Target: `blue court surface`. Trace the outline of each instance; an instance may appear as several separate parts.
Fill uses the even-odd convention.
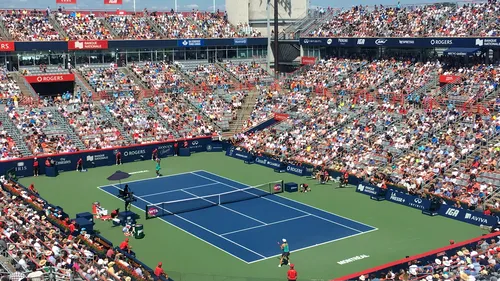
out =
[[[172,215],[163,216],[158,218],[235,257],[247,263],[252,263],[267,259],[281,254],[278,244],[282,238],[287,238],[292,253],[298,251],[377,230],[375,227],[351,220],[278,195],[269,195],[263,197],[215,206],[208,208]],[[137,199],[134,206],[145,211],[147,205],[169,201],[194,198],[248,188],[248,185],[205,171],[195,171],[188,173],[178,174],[149,179],[127,182],[131,190]],[[117,196],[119,191],[118,184],[98,187],[113,196]],[[144,212],[140,217],[146,217]]]

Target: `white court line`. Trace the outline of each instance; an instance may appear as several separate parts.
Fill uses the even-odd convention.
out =
[[[311,215],[303,215],[297,217],[286,219],[269,223],[265,225],[256,226],[242,229],[225,233],[221,234],[223,236],[236,233],[254,229],[259,228],[266,226],[282,223],[290,221],[295,220],[306,217],[308,217]]]
[[[357,232],[359,233],[363,233],[364,231],[359,230],[342,224],[328,219],[317,215],[312,214],[300,209],[293,207],[287,205],[270,199],[265,197],[260,197],[263,199],[286,207],[312,216],[317,218],[343,227]],[[191,174],[210,180],[214,181],[226,186],[230,187],[234,189],[239,189],[231,185],[223,183],[213,179],[211,179],[207,177],[193,173]],[[251,194],[253,193],[247,192]]]
[[[220,204],[216,205],[222,208],[223,208],[240,215],[246,217],[259,223],[263,226],[267,225],[267,223],[261,221],[250,216],[246,215],[242,213]],[[195,194],[188,192],[183,189],[180,190],[184,192],[187,194],[194,196],[196,198],[192,198],[194,199],[200,198],[212,204],[218,204],[209,200],[200,197]],[[192,199],[191,198],[187,198],[190,199]]]
[[[177,214],[172,214],[172,215],[177,217],[202,229],[231,243],[254,254],[263,258],[267,257],[254,251],[246,247],[216,233],[206,228],[187,219]],[[205,242],[229,254],[234,257],[236,257],[241,260],[247,263],[249,263],[236,256],[202,239],[193,234],[189,233],[188,231],[184,230],[186,232],[192,235],[200,240]],[[139,199],[148,204],[153,205],[155,205],[154,204],[148,201],[141,198],[142,197],[136,197]],[[178,228],[183,230],[183,229],[176,226],[163,219],[162,220]],[[110,185],[112,186],[120,190],[122,190],[120,188],[114,185]],[[138,209],[142,210],[144,209],[138,207],[134,205]],[[116,196],[108,192],[110,194],[116,197]]]
[[[379,229],[373,229],[371,230],[346,236],[336,239],[324,242],[318,244],[312,245],[297,249],[293,250],[292,253],[294,253],[312,248],[328,244],[346,239],[358,236],[372,232],[377,230]],[[250,262],[247,264],[251,264],[262,261],[281,256],[281,254],[276,254],[278,255],[275,255],[260,259]]]
[[[185,172],[172,174],[160,177],[160,178],[155,177],[143,179],[133,180],[134,181],[121,182],[121,184],[126,184],[130,183],[146,181],[153,180],[157,180],[159,179],[172,177],[186,174],[190,174],[193,172],[200,172],[204,170],[195,170],[197,171]],[[98,186],[98,188],[106,187],[107,186],[112,186],[110,185],[104,185],[102,186]]]
[[[321,209],[304,203],[298,201],[287,197],[281,197],[287,200],[289,200],[301,205],[311,208],[315,209],[322,212],[328,213],[335,216],[354,222],[364,226],[372,228],[373,230],[366,231],[366,232],[370,232],[374,230],[378,230],[378,228],[372,226],[352,219],[343,216],[327,211]],[[203,170],[197,170],[190,173],[203,172],[210,174],[214,176],[228,180],[232,182],[246,186],[250,186],[246,184],[238,181],[233,180],[229,178],[215,174],[214,173]],[[235,187],[230,186],[234,189]],[[276,201],[270,200],[274,202]]]
[[[172,193],[187,190],[199,188],[209,186],[216,185],[220,184],[218,183],[212,182],[214,183],[205,184],[201,185],[193,186],[187,188],[171,190],[162,192],[155,193],[143,195],[141,195],[142,198],[147,197],[154,196],[158,195]]]

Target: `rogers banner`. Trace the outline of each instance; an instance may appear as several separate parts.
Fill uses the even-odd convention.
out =
[[[52,75],[41,75],[25,76],[26,81],[31,84],[34,83],[47,83],[60,82],[64,82],[75,81],[75,77],[74,74],[56,74]]]
[[[123,0],[104,0],[104,4],[107,5],[122,5]]]
[[[108,49],[108,41],[104,40],[85,40],[83,41],[68,41],[68,50],[91,50]]]
[[[460,82],[461,78],[460,76],[452,75],[440,75],[439,82],[442,83],[456,83]]]
[[[302,56],[301,59],[301,64],[304,65],[314,65],[316,61],[316,57],[314,57]]]
[[[0,52],[8,52],[15,51],[15,44],[14,42],[10,42],[2,41],[4,42],[0,42]]]
[[[56,0],[56,4],[76,4],[77,2],[77,0]]]

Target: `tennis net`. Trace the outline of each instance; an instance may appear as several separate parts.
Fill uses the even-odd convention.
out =
[[[146,205],[146,219],[148,219],[170,215],[178,214],[220,205],[242,201],[249,200],[283,192],[283,181],[276,181],[260,185],[212,195],[184,199],[164,202]],[[183,191],[181,188],[179,191]]]

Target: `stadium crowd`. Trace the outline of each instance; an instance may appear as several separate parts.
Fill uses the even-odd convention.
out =
[[[308,30],[305,36],[320,37],[433,37],[441,37],[494,36],[498,36],[498,22],[497,13],[500,6],[496,0],[476,3],[468,3],[461,5],[450,5],[432,4],[416,6],[403,7],[399,4],[393,7],[385,7],[379,4],[373,7],[363,6],[356,6],[327,18],[323,23]]]
[[[412,280],[441,281],[441,280],[486,281],[497,280],[500,275],[500,259],[499,255],[500,249],[498,239],[493,239],[483,239],[470,246],[458,248],[453,254],[449,255],[445,254],[431,261],[423,262],[416,260],[410,262],[407,268],[403,268],[398,271],[394,271],[390,269],[384,270],[381,272],[361,275],[357,280],[362,281],[389,280]]]
[[[0,252],[3,257],[7,257],[14,269],[10,276],[10,280],[21,280],[34,277],[32,274],[37,271],[46,272],[49,267],[53,269],[57,277],[62,279],[105,280],[153,280],[154,275],[140,264],[129,258],[121,252],[115,249],[106,241],[96,236],[88,234],[85,229],[79,229],[77,224],[65,216],[63,212],[55,207],[47,206],[45,202],[37,196],[37,192],[34,187],[30,187],[30,191],[13,182],[6,180],[3,176],[0,180],[1,185],[0,196],[0,211],[2,215],[0,222]],[[128,251],[130,247],[120,247],[123,251]]]

